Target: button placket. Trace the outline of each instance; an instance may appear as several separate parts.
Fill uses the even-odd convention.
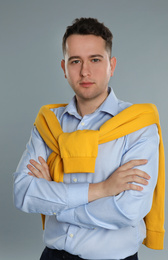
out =
[[[67,232],[67,237],[66,241],[65,250],[69,251],[68,250],[72,247],[74,241],[75,235],[79,228],[74,226],[75,225],[70,225]]]

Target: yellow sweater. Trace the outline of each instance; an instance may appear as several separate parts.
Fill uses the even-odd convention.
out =
[[[69,133],[64,133],[54,113],[50,109],[67,105],[65,104],[56,104],[52,105],[47,105],[42,107],[39,112],[35,121],[35,124],[41,136],[45,142],[53,151],[50,155],[47,161],[53,181],[62,182],[64,173],[86,172],[90,172],[94,173],[95,169],[95,163],[98,151],[98,144],[108,142],[129,134],[142,128],[153,124],[157,124],[160,139],[159,152],[159,171],[157,184],[154,191],[153,198],[152,208],[145,218],[147,232],[147,236],[143,242],[147,247],[154,249],[163,249],[164,239],[164,198],[165,176],[164,150],[158,112],[156,106],[152,104],[140,104],[132,105],[104,123],[99,130],[79,130]],[[43,216],[43,226],[44,224],[45,216]]]

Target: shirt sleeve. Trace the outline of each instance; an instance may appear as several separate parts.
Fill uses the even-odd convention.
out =
[[[92,202],[69,210],[61,211],[57,216],[57,221],[65,222],[87,228],[92,228],[99,227],[107,229],[115,230],[120,228],[137,225],[137,223],[143,219],[151,209],[153,196],[153,192],[157,182],[158,170],[158,152],[159,140],[158,131],[156,125],[152,125],[152,126],[144,128],[134,133],[127,136],[126,144],[124,153],[122,157],[121,164],[122,165],[127,162],[134,159],[148,159],[148,164],[138,167],[136,167],[148,173],[151,177],[147,186],[143,186],[143,191],[134,191],[132,190],[123,192],[117,196],[108,197],[97,200]]]
[[[51,152],[44,142],[40,135],[35,127],[34,127],[32,131],[30,139],[23,154],[15,173],[14,174],[14,203],[17,208],[23,211],[30,213],[40,213],[46,215],[50,215],[55,214],[63,210],[76,207],[80,205],[88,203],[88,191],[89,183],[77,184],[71,184],[57,183],[53,181],[48,181],[42,178],[31,177],[28,173],[27,165],[29,164],[29,160],[32,159],[38,161],[38,157],[41,156],[46,160]]]

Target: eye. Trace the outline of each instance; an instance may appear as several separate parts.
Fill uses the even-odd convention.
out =
[[[70,63],[75,64],[81,63],[80,62],[80,60],[74,60]]]
[[[95,58],[91,60],[93,61],[91,62],[96,63],[100,61],[100,59],[96,58]]]

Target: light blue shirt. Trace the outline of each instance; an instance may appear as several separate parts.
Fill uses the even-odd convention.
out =
[[[47,247],[66,251],[85,259],[108,259],[116,260],[124,258],[137,252],[142,242],[146,235],[146,230],[143,218],[150,210],[152,203],[153,192],[157,181],[158,167],[158,150],[159,140],[158,131],[156,125],[151,125],[126,136],[110,142],[99,145],[95,168],[95,173],[80,173],[64,174],[64,183],[50,182],[44,179],[39,179],[28,175],[27,165],[30,159],[38,160],[38,156],[42,156],[46,161],[51,152],[40,136],[36,128],[34,127],[29,141],[14,175],[14,200],[16,207],[23,211],[30,213],[43,213],[46,217],[44,235],[44,242]],[[88,203],[88,193],[89,183],[95,183],[103,181],[107,178],[121,165],[133,159],[147,159],[149,163],[138,168],[148,173],[151,177],[148,185],[143,187],[143,191],[134,191],[132,190],[123,192],[117,196],[107,197]],[[132,104],[118,100],[114,94],[113,90],[109,89],[110,93],[102,105],[92,114],[86,115],[82,118],[77,112],[76,107],[75,98],[65,107],[61,107],[53,110],[59,121],[64,132],[70,132],[78,130],[89,129],[98,130],[102,124]]]

